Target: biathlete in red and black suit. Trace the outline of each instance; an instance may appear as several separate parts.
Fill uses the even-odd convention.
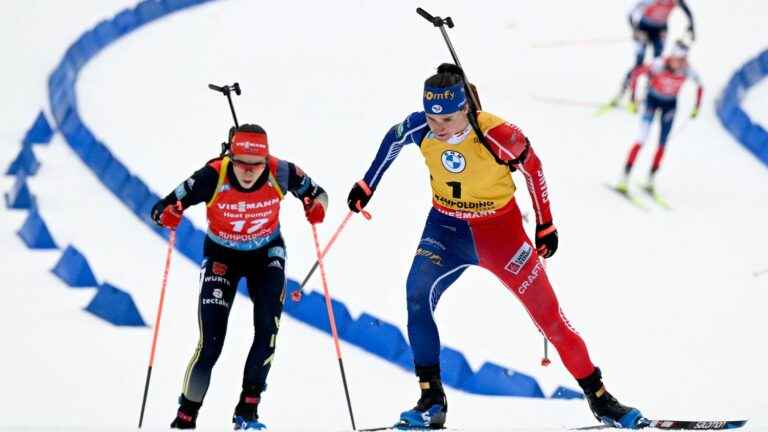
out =
[[[196,426],[196,419],[209,385],[212,369],[221,352],[226,332],[228,318],[239,280],[244,276],[253,305],[254,338],[245,365],[241,394],[233,415],[234,429],[264,429],[264,424],[258,421],[257,409],[275,351],[275,344],[284,297],[286,252],[279,225],[280,204],[286,192],[290,192],[302,201],[309,222],[315,224],[323,221],[327,206],[327,193],[296,165],[269,155],[266,131],[256,125],[243,125],[230,132],[230,150],[227,155],[210,161],[152,208],[152,217],[161,227],[176,228],[180,222],[183,210],[195,204],[206,203],[208,228],[204,244],[204,259],[202,264],[198,310],[200,339],[185,374],[179,409],[170,427],[189,430]]]
[[[643,65],[648,45],[652,45],[654,58],[660,58],[663,53],[668,30],[668,20],[673,10],[678,6],[684,12],[688,20],[687,32],[691,42],[695,41],[696,36],[693,15],[685,0],[639,0],[631,10],[628,17],[636,47],[635,54],[635,63],[626,74],[618,94],[611,103],[616,106],[629,86],[632,71]],[[629,106],[634,109],[633,105]]]
[[[592,411],[599,420],[615,426],[634,427],[640,417],[639,410],[619,404],[604,388],[599,369],[593,365],[584,342],[565,317],[539,258],[550,258],[557,249],[558,239],[550,209],[550,199],[541,163],[529,141],[519,128],[488,112],[476,112],[476,125],[471,125],[462,72],[456,65],[444,64],[425,83],[423,97],[424,111],[415,112],[389,130],[364,178],[355,184],[349,194],[348,204],[351,211],[359,211],[367,204],[385,172],[406,144],[419,146],[430,174],[433,202],[407,281],[406,291],[408,318],[407,328],[421,391],[416,407],[401,414],[399,423],[404,427],[442,427],[446,421],[447,403],[441,380],[439,363],[440,340],[433,313],[441,296],[470,265],[481,266],[496,275],[505,287],[521,301],[535,324],[556,348],[566,367],[585,391]],[[527,189],[532,200],[537,222],[535,247],[525,233],[521,214],[514,196],[516,189],[511,173],[515,168],[525,176]],[[479,130],[487,145],[481,142],[475,127]]]
[[[656,112],[660,112],[660,133],[658,146],[650,169],[648,181],[644,186],[645,190],[651,194],[655,193],[655,177],[660,167],[672,126],[676,115],[678,94],[686,80],[690,79],[697,85],[695,105],[690,114],[690,118],[694,119],[698,116],[703,96],[703,87],[699,76],[687,61],[689,47],[681,41],[677,41],[670,54],[666,57],[654,60],[651,64],[641,66],[633,72],[630,82],[632,102],[636,100],[636,89],[638,79],[642,76],[648,76],[648,85],[646,94],[645,105],[641,120],[639,133],[628,154],[625,164],[623,176],[616,189],[625,193],[629,191],[629,176],[641,147],[645,143]]]

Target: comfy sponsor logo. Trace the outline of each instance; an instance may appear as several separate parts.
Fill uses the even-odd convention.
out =
[[[424,95],[424,98],[429,101],[436,100],[453,100],[455,96],[454,92],[450,90],[446,90],[443,92],[435,92],[427,90]]]
[[[521,246],[512,257],[508,263],[506,264],[505,269],[515,275],[519,274],[520,271],[523,267],[528,261],[532,255],[533,249],[531,245],[527,243],[523,243]]]
[[[525,279],[518,287],[517,290],[520,295],[523,295],[532,285],[539,277],[543,270],[540,262],[537,262]]]

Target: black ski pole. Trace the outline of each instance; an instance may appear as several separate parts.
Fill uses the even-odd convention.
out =
[[[433,16],[423,9],[419,7],[416,10],[417,13],[435,26],[439,28],[449,50],[454,62],[462,71],[463,78],[466,92],[468,93],[472,116],[479,109],[480,104],[476,94],[472,90],[469,85],[469,81],[460,62],[445,28],[446,25],[449,28],[453,28],[454,24],[451,17],[442,18],[438,16]]]

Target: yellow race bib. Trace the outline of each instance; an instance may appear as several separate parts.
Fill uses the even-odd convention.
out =
[[[434,204],[439,209],[451,210],[460,213],[460,217],[484,216],[494,213],[510,202],[516,189],[508,166],[499,164],[489,150],[481,143],[471,126],[463,139],[455,143],[443,142],[435,138],[430,131],[423,140],[420,147],[430,173]],[[482,133],[506,122],[492,114],[481,112],[478,116],[478,122]]]

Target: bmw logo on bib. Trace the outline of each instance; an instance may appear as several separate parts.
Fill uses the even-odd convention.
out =
[[[441,157],[443,165],[449,172],[455,173],[459,173],[463,171],[466,166],[466,162],[464,157],[460,152],[449,150],[447,150],[442,153],[442,157]]]

